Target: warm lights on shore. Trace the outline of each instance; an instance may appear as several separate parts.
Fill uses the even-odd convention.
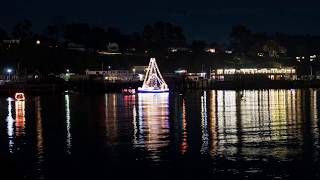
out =
[[[244,68],[242,69],[218,69],[213,71],[214,74],[218,75],[222,75],[227,74],[227,75],[238,74],[296,74],[296,69],[292,68],[259,68],[261,69],[253,68]]]

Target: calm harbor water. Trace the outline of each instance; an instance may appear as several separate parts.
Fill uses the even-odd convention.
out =
[[[283,179],[297,177],[315,179],[320,179],[319,135],[320,89],[293,89],[291,90],[260,90],[228,91],[219,90],[207,91],[194,91],[181,94],[174,93],[125,95],[121,94],[89,95],[78,95],[66,94],[59,96],[28,96],[26,101],[14,101],[9,98],[0,98],[0,161],[3,172],[0,176],[28,179],[71,179],[82,178],[105,179],[109,177],[122,178],[126,177],[151,179],[158,178],[186,178],[199,177],[220,179],[231,178],[242,179],[246,178],[275,179]]]

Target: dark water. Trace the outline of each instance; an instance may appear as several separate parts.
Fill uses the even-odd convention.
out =
[[[131,96],[125,96],[121,94],[89,95],[72,95],[27,97],[26,102],[16,102],[6,98],[0,98],[0,162],[2,171],[0,177],[30,179],[106,179],[110,178],[149,179],[161,178],[184,179],[188,178],[219,179],[233,178],[240,179],[279,179],[296,178],[319,179],[320,168],[319,125],[319,102],[320,91],[316,89],[299,90],[221,91],[195,91],[182,94],[139,94]]]

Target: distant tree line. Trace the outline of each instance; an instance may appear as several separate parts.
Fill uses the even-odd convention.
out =
[[[34,44],[34,39],[43,39],[50,45],[59,44],[76,43],[95,50],[105,49],[107,44],[113,42],[120,44],[121,49],[134,48],[138,50],[150,50],[154,49],[161,50],[165,49],[169,46],[186,46],[186,38],[182,28],[180,26],[165,22],[157,22],[151,25],[146,25],[142,32],[135,32],[127,34],[122,33],[120,29],[115,27],[103,28],[89,25],[88,23],[75,23],[65,24],[57,23],[48,25],[41,33],[36,33],[32,32],[32,22],[28,20],[24,20],[17,23],[13,28],[11,33],[6,32],[4,29],[0,28],[0,40],[11,38],[12,39],[19,39],[21,43],[27,45]]]
[[[176,58],[180,61],[171,61],[171,65],[191,67],[204,67],[214,65],[223,66],[227,64],[231,66],[240,66],[244,64],[250,64],[273,61],[279,63],[284,62],[290,65],[297,66],[296,56],[307,57],[315,55],[320,58],[320,36],[316,35],[293,35],[282,33],[276,33],[254,32],[244,25],[236,25],[231,29],[229,39],[230,41],[223,44],[201,40],[188,41],[184,31],[181,26],[167,22],[160,21],[153,24],[144,25],[142,32],[123,33],[119,28],[113,27],[104,28],[90,25],[87,23],[66,23],[63,21],[59,21],[49,24],[40,32],[33,32],[33,26],[31,21],[27,20],[23,20],[16,23],[10,32],[6,32],[3,28],[0,28],[0,59],[3,65],[11,64],[16,67],[22,72],[31,70],[41,70],[45,72],[49,72],[62,71],[69,67],[82,71],[86,68],[101,66],[101,58],[95,52],[106,50],[108,43],[119,43],[120,51],[133,50],[137,54],[154,53],[158,55],[163,55],[164,58]],[[187,53],[192,52],[190,57],[183,54],[179,57],[168,53],[170,47],[189,49]],[[8,49],[2,44],[3,40],[14,39],[19,41],[19,46],[14,48]],[[84,48],[88,51],[81,53],[68,51],[68,44],[78,45]],[[215,48],[215,57],[212,53],[208,58],[204,48]],[[125,64],[128,57],[112,57],[112,59],[119,59]],[[308,70],[310,62],[304,64]],[[35,43],[39,40],[41,41],[41,45]],[[212,60],[217,58],[217,62]],[[200,63],[201,58],[204,62]]]
[[[51,45],[73,43],[80,44],[87,48],[95,50],[100,50],[105,49],[108,43],[114,42],[120,45],[120,49],[134,48],[139,51],[143,51],[147,50],[154,51],[166,51],[168,47],[187,47],[192,48],[196,53],[206,47],[213,47],[222,48],[221,45],[203,40],[195,40],[187,45],[187,38],[182,28],[178,25],[166,22],[158,22],[144,27],[142,32],[136,32],[125,34],[119,28],[113,27],[106,28],[91,26],[87,23],[54,23],[47,25],[41,33],[32,32],[32,22],[28,20],[21,20],[12,28],[12,32],[7,32],[2,28],[0,28],[0,40],[9,39],[19,39],[22,45],[34,44],[34,39],[43,39],[46,43]],[[253,32],[247,27],[243,25],[237,25],[232,28],[230,35],[230,42],[227,42],[228,45],[223,47],[226,49],[232,49],[237,55],[252,56],[257,56],[259,53],[272,58],[276,58],[284,56],[300,56],[312,54],[320,51],[320,36],[310,35],[292,35],[281,33],[270,34],[263,32]]]
[[[278,33],[268,34],[264,32],[253,32],[244,25],[238,25],[234,26],[230,34],[230,47],[237,53],[241,55],[253,56],[257,56],[258,53],[263,53],[267,56],[274,58],[278,58],[282,56],[288,56],[292,57],[299,56],[305,56],[317,54],[318,55],[320,51],[320,36],[316,35],[291,35],[282,33]]]

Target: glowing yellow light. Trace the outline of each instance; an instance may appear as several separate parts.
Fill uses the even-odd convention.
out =
[[[205,50],[207,51],[205,52],[211,53],[215,53],[217,51],[213,48],[209,48]]]
[[[224,70],[222,69],[218,69],[217,72],[217,74],[223,74]]]
[[[237,69],[225,69],[224,75],[225,74],[235,74],[236,70]]]

